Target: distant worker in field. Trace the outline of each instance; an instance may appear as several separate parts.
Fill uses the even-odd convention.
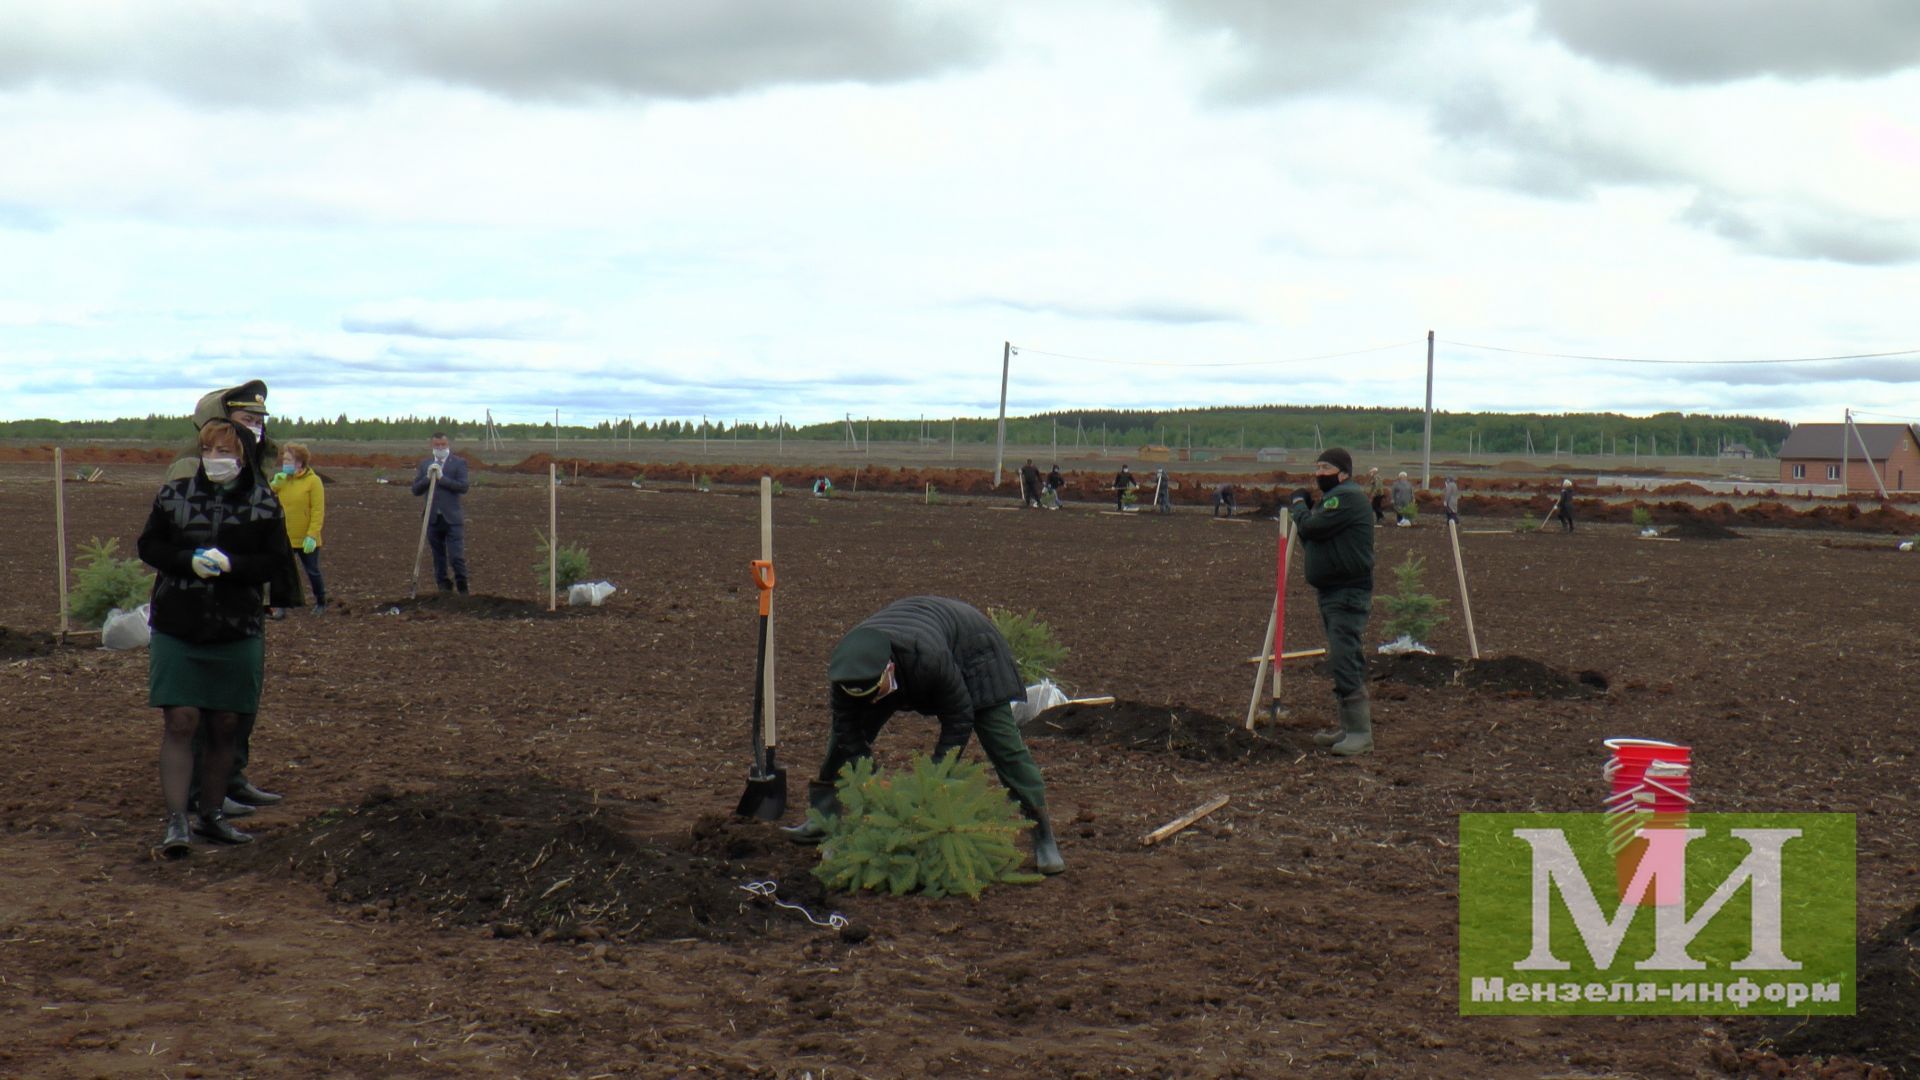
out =
[[[823,475],[816,478],[813,483],[811,492],[814,497],[826,498],[831,497],[833,486],[829,477]]]
[[[1450,475],[1445,478],[1443,494],[1443,504],[1446,521],[1456,524],[1459,522],[1458,508],[1459,500],[1459,488],[1455,477]]]
[[[237,458],[254,477],[262,490],[272,495],[267,485],[281,452],[279,446],[266,436],[268,388],[264,381],[257,379],[202,395],[190,420],[198,431],[214,420],[224,420],[233,426],[241,447]],[[230,818],[252,814],[253,808],[281,802],[282,795],[255,787],[245,773],[251,761],[251,737],[258,719],[253,711],[239,715],[225,812]],[[265,604],[278,608],[302,605],[304,600],[290,548],[279,553],[285,562],[269,580]],[[168,483],[193,478],[202,468],[202,449],[197,443],[171,465],[165,478]],[[207,733],[197,732],[192,740],[196,761],[202,755]],[[198,803],[198,769],[191,772],[189,802]]]
[[[1409,527],[1413,524],[1411,511],[1414,501],[1414,489],[1407,472],[1401,471],[1391,487],[1391,497],[1398,527]]]
[[[1305,579],[1316,589],[1338,709],[1339,727],[1313,735],[1314,742],[1339,756],[1352,756],[1373,750],[1370,705],[1366,688],[1366,658],[1362,638],[1370,613],[1373,584],[1374,536],[1363,489],[1351,480],[1351,455],[1336,446],[1321,453],[1316,462],[1316,485],[1324,495],[1316,508],[1312,506],[1309,491],[1294,491],[1290,505],[1297,533],[1305,548]]]
[[[1224,509],[1226,517],[1231,518],[1235,510],[1235,496],[1233,485],[1229,482],[1224,482],[1216,486],[1213,495],[1213,516],[1219,517]]]
[[[1165,468],[1161,467],[1156,470],[1154,503],[1156,512],[1164,514],[1171,512],[1170,494],[1172,483]]]
[[[1574,531],[1573,510],[1574,491],[1572,479],[1563,479],[1557,502],[1556,511],[1563,525],[1563,531],[1570,533]]]
[[[411,489],[415,496],[432,495],[428,516],[428,543],[432,550],[436,584],[441,592],[469,593],[469,578],[464,546],[464,518],[462,498],[469,488],[469,470],[466,460],[452,455],[448,435],[437,431],[430,439],[430,458],[420,461]]]
[[[311,614],[320,615],[326,611],[326,589],[318,558],[325,515],[324,484],[311,467],[311,453],[304,444],[290,442],[283,448],[279,471],[274,474],[270,486],[282,504],[290,549],[303,568],[315,599]],[[274,608],[274,617],[283,617],[285,608]]]
[[[1033,460],[1029,457],[1021,467],[1020,474],[1023,508],[1041,509],[1041,475]]]
[[[982,612],[960,600],[918,595],[893,602],[849,631],[834,648],[829,661],[831,724],[826,754],[817,777],[809,783],[809,807],[830,818],[840,811],[835,784],[844,766],[871,757],[874,739],[895,712],[903,710],[938,717],[940,729],[932,754],[936,758],[964,750],[975,733],[997,776],[1033,825],[1032,842],[1037,870],[1054,875],[1065,869],[1048,816],[1042,775],[1022,737],[1009,703],[1025,693],[1008,641]],[[824,834],[811,821],[786,830],[798,842],[817,843]]]
[[[1045,480],[1046,491],[1049,498],[1049,509],[1057,510],[1062,507],[1060,492],[1064,485],[1064,479],[1058,465],[1053,463]]]
[[[1112,485],[1116,498],[1116,511],[1124,511],[1126,493],[1138,487],[1138,482],[1131,473],[1128,465],[1123,464],[1113,479]]]
[[[1386,492],[1384,483],[1380,477],[1378,467],[1368,469],[1367,478],[1367,488],[1366,493],[1373,513],[1376,526],[1382,525],[1384,521],[1384,507]]]

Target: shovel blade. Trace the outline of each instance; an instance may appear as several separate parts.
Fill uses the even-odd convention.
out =
[[[747,786],[735,811],[736,816],[769,821],[778,820],[784,816],[787,804],[787,776],[784,767],[776,767],[763,776],[750,773]]]

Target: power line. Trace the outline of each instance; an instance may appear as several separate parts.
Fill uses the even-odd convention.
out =
[[[1478,350],[1540,357],[1607,362],[1659,365],[1711,366],[1794,364],[1894,357],[1920,354],[1920,348],[1906,349],[1875,353],[1793,358],[1745,360],[1671,360],[1546,352],[1493,346],[1447,340],[1443,344]]]
[[[1887,419],[1898,420],[1909,423],[1920,423],[1920,418],[1890,414],[1885,414],[1863,410],[1856,409],[1852,410],[1853,416],[1861,416],[1876,417]]]
[[[1219,368],[1265,366],[1300,363],[1366,354],[1419,344],[1425,339],[1414,340],[1334,353],[1274,360],[1203,363],[1188,363],[1169,361],[1125,360],[1057,353],[1017,346],[1012,347],[1015,354],[1027,354],[1073,360],[1131,366],[1183,368]]]

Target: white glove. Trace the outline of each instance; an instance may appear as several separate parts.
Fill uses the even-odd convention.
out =
[[[195,574],[202,579],[209,579],[217,576],[223,572],[218,564],[211,558],[210,554],[202,552],[193,556],[191,560],[191,567]]]
[[[426,475],[430,478],[437,478],[443,474],[442,465],[436,462],[428,466]]]
[[[222,572],[231,571],[232,567],[229,557],[216,548],[207,548],[202,554],[208,559]]]

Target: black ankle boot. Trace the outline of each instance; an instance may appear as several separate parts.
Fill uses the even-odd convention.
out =
[[[252,835],[234,828],[226,819],[223,813],[216,811],[199,813],[194,829],[199,835],[220,843],[235,845],[248,843],[253,840]]]
[[[837,795],[837,785],[832,782],[816,781],[809,781],[808,790],[809,809],[827,818],[836,817],[841,810]],[[806,844],[819,844],[826,834],[826,830],[814,822],[810,813],[808,820],[796,826],[784,827],[782,831],[794,842]]]
[[[184,811],[168,817],[164,835],[160,850],[164,856],[171,859],[184,857],[189,854],[191,845],[189,817]]]

